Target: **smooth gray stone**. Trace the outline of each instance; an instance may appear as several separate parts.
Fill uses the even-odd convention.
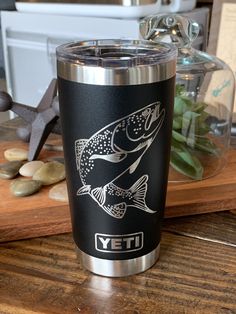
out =
[[[52,187],[49,192],[49,198],[59,201],[66,202],[68,202],[68,195],[66,182],[65,181],[63,182],[58,184]]]
[[[12,194],[19,197],[28,196],[33,194],[39,191],[42,185],[43,184],[39,181],[32,180],[30,179],[21,178],[13,181],[10,186],[10,190]]]
[[[22,161],[12,161],[2,164],[0,164],[0,178],[5,179],[11,179],[15,177],[19,172],[20,167],[24,164],[23,163]]]
[[[33,178],[33,180],[41,181],[43,185],[48,185],[56,183],[65,179],[65,166],[61,163],[56,161],[52,161],[44,164],[41,168],[36,171],[32,178]]]

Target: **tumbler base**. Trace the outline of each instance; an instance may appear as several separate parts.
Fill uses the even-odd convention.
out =
[[[137,258],[125,260],[108,260],[95,257],[89,255],[85,253],[76,247],[77,252],[82,264],[85,268],[93,273],[104,276],[111,277],[120,277],[132,275],[143,272],[155,264],[159,257],[160,249],[160,243],[154,250],[147,254],[143,256]]]

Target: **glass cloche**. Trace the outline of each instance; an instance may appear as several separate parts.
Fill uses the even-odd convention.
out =
[[[205,179],[217,173],[223,168],[225,164],[230,143],[230,136],[235,83],[233,73],[229,67],[221,60],[204,52],[198,51],[192,47],[192,43],[197,37],[199,32],[199,28],[198,24],[187,17],[174,14],[161,14],[146,17],[140,21],[140,33],[144,39],[156,42],[171,42],[178,47],[177,76],[176,74],[176,91],[174,108],[171,155],[169,181],[180,182]]]

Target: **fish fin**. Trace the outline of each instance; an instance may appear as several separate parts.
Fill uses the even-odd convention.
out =
[[[141,160],[142,156],[138,158],[135,163],[133,163],[129,169],[129,173],[131,174],[135,171],[139,164]]]
[[[96,188],[91,191],[91,195],[93,198],[99,205],[103,205],[105,201],[106,197],[105,196],[105,192],[104,188],[100,187],[99,187],[97,188]]]
[[[113,163],[117,163],[125,159],[127,155],[128,154],[122,153],[117,152],[117,153],[105,155],[101,155],[97,154],[92,155],[89,159],[101,159],[106,160]]]
[[[133,206],[146,212],[150,213],[154,213],[156,212],[152,210],[147,207],[145,200],[147,191],[147,187],[148,175],[143,175],[140,179],[136,181],[134,185],[130,188],[131,193],[132,191],[133,199]]]
[[[84,195],[90,193],[91,187],[91,185],[85,185],[80,188],[79,189],[77,192],[78,197],[80,195]]]
[[[116,204],[109,207],[109,208],[104,206],[102,207],[107,213],[113,217],[118,219],[122,219],[124,216],[126,212],[127,207],[126,203],[122,202],[123,203]]]
[[[75,141],[75,149],[76,161],[77,171],[79,168],[80,162],[80,158],[83,150],[88,141],[87,139],[80,139]]]

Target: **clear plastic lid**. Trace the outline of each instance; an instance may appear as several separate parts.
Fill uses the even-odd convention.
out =
[[[163,63],[167,63],[177,57],[177,50],[175,46],[171,44],[161,43],[153,43],[149,41],[135,40],[93,40],[89,41],[75,42],[62,45],[57,48],[57,57],[58,61],[67,62],[80,65],[89,66],[95,66],[109,68],[115,68],[134,67],[146,65],[151,65]]]

